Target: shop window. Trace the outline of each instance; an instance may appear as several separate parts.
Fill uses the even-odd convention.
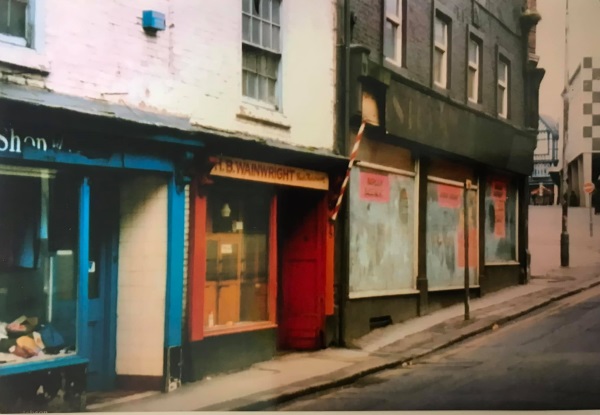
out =
[[[69,353],[75,351],[75,337],[77,286],[76,256],[78,224],[78,183],[65,176],[57,175],[48,170],[30,169],[0,166],[0,362],[6,364],[25,362],[31,359],[37,360],[60,353]]]
[[[269,289],[269,236],[270,196],[258,190],[250,193],[246,189],[238,188],[228,190],[216,189],[210,192],[207,198],[206,269],[206,277],[204,311],[204,324],[207,329],[216,329],[234,327],[255,322],[269,321],[268,301]]]

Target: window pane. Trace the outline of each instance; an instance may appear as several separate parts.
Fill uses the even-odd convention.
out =
[[[265,77],[259,76],[259,100],[263,101],[268,102],[268,91],[267,78]]]
[[[507,66],[504,62],[500,61],[499,60],[498,69],[498,80],[505,83],[506,82],[506,78]]]
[[[499,85],[497,95],[497,99],[498,113],[502,115],[505,115],[505,89]]]
[[[271,0],[261,0],[261,12],[260,14],[263,19],[267,20],[271,20]]]
[[[247,86],[248,80],[248,75],[247,71],[243,70],[242,73],[242,92],[243,96],[247,96],[248,94],[248,84]]]
[[[471,100],[476,101],[478,100],[477,93],[477,81],[478,83],[477,75],[477,71],[472,68],[469,68],[468,73],[468,96]]]
[[[271,28],[269,23],[264,23],[263,21],[262,26],[262,46],[266,48],[271,48]]]
[[[280,24],[280,14],[279,16],[280,10],[280,0],[272,0],[272,15],[271,13],[273,23]]]
[[[257,99],[258,97],[257,84],[258,80],[257,79],[257,75],[252,73],[248,73],[248,96]]]
[[[272,26],[272,49],[276,51],[280,51],[280,28],[277,26]]]
[[[252,21],[252,42],[258,44],[256,45],[261,45],[260,36],[261,24],[259,19],[253,18]]]
[[[391,22],[386,20],[384,27],[384,55],[392,60],[396,60],[396,35],[397,27]]]
[[[256,53],[254,53],[252,49],[248,47],[245,47],[242,52],[242,59],[243,57],[242,66],[243,68],[251,71],[256,72],[257,70],[256,61],[257,57]]]
[[[434,36],[435,42],[440,44],[442,45],[446,45],[446,23],[442,20],[440,18],[436,18],[435,20],[434,29]]]
[[[278,104],[277,103],[276,90],[276,81],[269,78],[268,83],[268,92],[269,102],[274,105]]]
[[[242,20],[242,24],[243,40],[251,42],[249,41],[253,40],[251,38],[251,19],[248,15],[243,15]]]
[[[398,0],[385,0],[386,13],[388,14],[395,15],[399,15],[398,10]]]
[[[433,65],[434,79],[435,82],[440,83],[442,82],[442,64],[443,52],[436,48],[434,51],[434,61]]]
[[[251,6],[252,0],[242,0],[242,8],[243,12],[247,13],[251,13],[251,9],[252,5]]]
[[[478,43],[472,39],[471,39],[469,43],[469,61],[476,65],[478,65],[478,61],[479,47]]]
[[[278,72],[279,66],[279,56],[277,56],[269,54],[270,55],[266,55],[267,59],[266,66],[264,74],[268,77],[272,79],[277,79]]]
[[[8,33],[8,13],[9,1],[11,0],[0,0],[0,33]]]
[[[27,4],[28,2],[14,1],[16,0],[0,2],[0,31],[9,35],[25,38],[26,34]]]

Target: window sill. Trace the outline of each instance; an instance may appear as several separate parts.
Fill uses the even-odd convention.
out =
[[[267,321],[268,322],[244,323],[239,323],[238,325],[228,326],[215,327],[211,328],[204,328],[204,337],[209,337],[232,334],[254,331],[260,330],[277,328],[277,324]]]
[[[68,356],[58,356],[41,360],[11,363],[0,365],[0,376],[10,375],[36,371],[41,370],[45,370],[68,366],[71,366],[89,363],[88,359],[75,355],[70,355]]]
[[[24,69],[30,72],[46,75],[50,74],[50,63],[47,58],[33,49],[4,42],[0,38],[0,62],[17,68]]]
[[[500,261],[486,262],[485,264],[486,268],[488,266],[516,266],[521,264],[517,261],[513,260],[508,260],[506,261]]]
[[[237,115],[238,118],[257,122],[271,126],[289,130],[291,126],[286,116],[277,110],[261,106],[261,105],[249,102],[243,102]]]

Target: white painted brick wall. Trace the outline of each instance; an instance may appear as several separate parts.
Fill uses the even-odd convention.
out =
[[[119,267],[117,301],[117,328],[116,373],[123,375],[139,375],[162,376],[163,370],[164,329],[167,259],[167,182],[163,177],[147,176],[127,179],[121,184],[121,215],[119,245]]]
[[[145,0],[141,2],[126,0],[36,0],[42,19],[42,41],[38,52],[0,43],[0,60],[21,63],[25,66],[49,67],[50,75],[30,80],[31,86],[44,87],[57,92],[121,103],[149,110],[189,116],[193,122],[206,127],[284,141],[297,145],[331,148],[333,144],[335,85],[335,0],[282,0],[281,12],[282,30],[282,113],[277,113],[243,104],[241,89],[241,0]],[[141,17],[143,9],[152,9],[165,13],[168,28],[154,37],[145,34],[141,27]],[[23,82],[16,79],[7,79],[7,74],[13,71],[0,64],[0,75],[4,81]],[[257,115],[288,127],[270,125],[252,118]],[[242,112],[252,117],[239,117]]]

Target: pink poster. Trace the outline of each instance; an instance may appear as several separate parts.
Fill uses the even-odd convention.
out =
[[[437,184],[438,196],[438,204],[440,207],[454,209],[460,208],[462,204],[462,188],[458,187],[441,184]]]
[[[494,216],[495,220],[494,227],[494,233],[497,238],[506,238],[506,222],[505,218],[506,212],[506,208],[505,199],[494,199]]]
[[[360,172],[360,188],[359,195],[362,200],[384,203],[388,203],[390,196],[390,190],[389,177],[386,175],[372,173]]]
[[[495,181],[491,181],[491,195],[493,199],[498,200],[506,200],[507,196],[507,183],[503,181],[497,180],[493,180]]]

